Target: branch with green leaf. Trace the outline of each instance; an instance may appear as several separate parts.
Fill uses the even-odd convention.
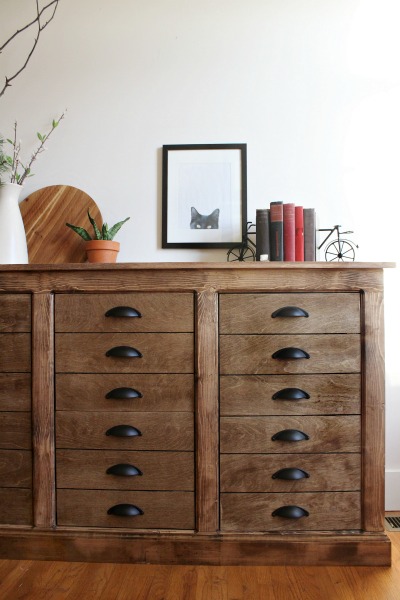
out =
[[[90,214],[89,209],[87,213],[90,222],[93,228],[94,233],[93,238],[85,228],[66,223],[66,225],[74,231],[79,235],[86,241],[97,240],[112,240],[126,221],[130,219],[129,217],[117,223],[110,228],[108,227],[107,222],[103,224],[101,230],[97,225],[95,220]]]

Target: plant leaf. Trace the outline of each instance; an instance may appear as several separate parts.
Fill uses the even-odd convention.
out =
[[[109,240],[108,224],[107,223],[103,223],[102,230],[102,239],[105,240]]]
[[[109,231],[109,239],[112,240],[125,222],[131,218],[129,217],[124,220],[119,222],[112,226],[110,230]]]
[[[94,229],[95,239],[102,239],[102,235],[95,221],[95,220],[90,214],[89,209],[87,212],[89,220],[92,225],[93,229]]]
[[[88,232],[84,228],[72,225],[68,223],[66,223],[66,226],[70,227],[70,228],[83,238],[85,241],[89,241],[92,239]]]

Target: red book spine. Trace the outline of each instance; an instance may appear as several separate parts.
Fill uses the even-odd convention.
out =
[[[295,261],[295,203],[285,203],[283,206],[283,229],[284,261]]]
[[[295,261],[304,261],[304,222],[303,207],[297,205],[295,208]]]

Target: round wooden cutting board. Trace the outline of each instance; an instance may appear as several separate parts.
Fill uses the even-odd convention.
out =
[[[28,247],[29,263],[39,264],[52,263],[67,263],[86,262],[85,241],[77,234],[66,226],[66,222],[83,227],[91,234],[92,228],[87,216],[87,210],[94,217],[99,227],[103,224],[100,211],[93,199],[80,189],[65,185],[54,185],[39,189],[23,200],[19,205],[24,223]]]

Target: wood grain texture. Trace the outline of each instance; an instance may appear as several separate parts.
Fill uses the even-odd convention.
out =
[[[32,455],[31,451],[25,450],[0,450],[0,487],[18,487],[31,489],[32,485]]]
[[[350,373],[359,372],[361,368],[361,359],[360,336],[356,334],[294,335],[284,334],[286,335],[221,335],[220,340],[220,374],[256,374],[309,373]],[[276,352],[287,347],[293,347],[303,350],[310,355],[310,359],[275,359],[271,356]]]
[[[29,294],[0,294],[0,332],[31,332],[31,300]]]
[[[175,490],[194,491],[194,457],[193,452],[161,452],[151,451],[143,452],[111,451],[65,450],[59,449],[56,454],[57,482],[57,488],[140,490]],[[120,464],[134,465],[142,474],[137,476],[119,476],[107,474],[107,470],[111,467]],[[0,454],[0,474],[1,472],[1,452]]]
[[[29,260],[30,264],[85,262],[86,254],[84,240],[64,224],[67,222],[89,229],[91,228],[87,215],[88,209],[99,226],[103,225],[100,211],[93,199],[84,192],[75,187],[64,185],[52,185],[35,191],[26,198],[19,204],[24,224],[27,240]]]
[[[31,377],[30,373],[0,373],[0,411],[25,411],[27,412],[31,410]]]
[[[0,335],[0,372],[14,372],[18,373],[29,372],[31,371],[31,335],[28,333],[5,333]]]
[[[311,333],[360,333],[360,301],[359,294],[351,294],[347,293],[335,295],[323,293],[313,294],[245,294],[221,294],[220,301],[220,332],[224,334],[234,333],[241,334],[261,334],[288,333],[292,334]],[[286,306],[296,306],[307,313],[308,317],[271,317],[274,312]]]
[[[222,453],[284,453],[303,452],[307,453],[332,452],[359,452],[361,447],[361,435],[360,416],[280,416],[258,417],[220,417],[220,448]],[[310,438],[295,442],[279,440],[272,440],[272,436],[283,430],[297,430],[305,434]]]
[[[58,333],[55,338],[56,352],[56,372],[84,373],[193,373],[194,365],[194,343],[193,334],[189,333],[107,333],[103,334],[89,333],[82,334],[64,333]],[[106,356],[107,351],[117,346],[129,346],[139,351],[143,356],[130,358]]]
[[[30,412],[0,412],[0,448],[5,449],[31,449],[32,445],[31,416]]]
[[[296,375],[278,375],[268,376],[258,375],[224,376],[220,377],[220,407],[221,415],[285,415],[296,414],[300,415],[337,414],[359,414],[361,410],[361,379],[360,374],[300,374]],[[310,397],[299,400],[274,400],[272,395],[286,388],[298,388],[307,393]]]
[[[109,411],[136,412],[194,412],[194,379],[193,374],[100,374],[77,374],[56,374],[56,400],[57,410]],[[110,391],[121,387],[129,387],[138,391],[142,397],[130,399],[107,399],[106,396]]]
[[[91,294],[87,295],[79,294],[58,294],[55,299],[55,332],[62,332],[192,332],[194,325],[194,307],[193,294],[149,293],[134,293],[132,294]],[[142,316],[130,318],[105,316],[107,311],[118,306],[130,307],[138,311]]]
[[[8,488],[0,488],[0,523],[8,526],[13,525],[32,525],[32,492],[30,489]]]
[[[46,293],[37,293],[33,295],[32,304],[34,324],[32,335],[32,391],[33,465],[33,500],[34,524],[38,527],[52,527],[55,522],[55,474],[54,427],[54,340],[53,336],[54,322],[53,295]]]

